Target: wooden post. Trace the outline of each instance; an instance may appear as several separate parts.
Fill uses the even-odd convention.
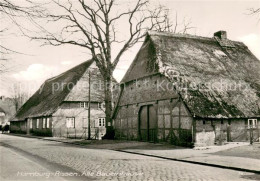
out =
[[[91,80],[90,75],[91,77],[90,71],[90,67],[89,69],[89,93],[88,91],[89,94],[88,99],[89,97],[88,106],[88,140],[92,139],[91,138],[91,132],[90,128],[91,130],[90,125],[90,109],[91,105],[90,107],[90,102],[91,96],[90,98],[91,88]]]

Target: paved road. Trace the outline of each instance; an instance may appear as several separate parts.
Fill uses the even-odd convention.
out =
[[[5,135],[0,135],[0,149],[1,155],[0,159],[1,163],[0,168],[0,181],[7,180],[79,180],[136,180],[140,181],[147,180],[155,181],[164,180],[221,180],[219,181],[228,180],[251,180],[257,177],[254,174],[216,168],[179,162],[163,160],[162,159],[124,153],[103,149],[88,149],[62,143],[36,139]]]

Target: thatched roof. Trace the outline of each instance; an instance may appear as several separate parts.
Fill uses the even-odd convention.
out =
[[[47,116],[51,115],[57,110],[59,106],[65,99],[72,89],[71,90],[71,85],[75,85],[82,76],[93,62],[93,60],[89,60],[59,75],[55,77],[49,79],[44,82],[40,88],[36,92],[18,111],[14,120],[24,120],[25,118],[34,117]],[[57,85],[62,85],[64,86],[59,86],[59,90],[56,86]],[[53,91],[54,89],[55,87],[55,91]]]
[[[193,115],[200,117],[217,118],[255,117],[260,117],[260,62],[243,43],[229,40],[229,39],[216,36],[211,38],[188,35],[167,33],[152,32],[148,32],[144,43],[137,56],[142,56],[142,51],[146,51],[150,52],[150,57],[146,61],[139,58],[135,59],[122,81],[127,82],[136,79],[158,72],[164,75],[175,84],[179,94]],[[150,69],[152,64],[156,69]]]

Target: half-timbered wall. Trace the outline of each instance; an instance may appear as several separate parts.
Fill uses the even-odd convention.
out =
[[[146,136],[141,133],[143,128],[140,128],[142,110],[145,106],[154,108],[150,109],[155,113],[147,113],[156,117],[156,130],[150,130],[148,134],[153,134],[149,136],[152,137],[156,134],[156,142],[170,142],[176,144],[180,144],[183,142],[192,142],[192,130],[193,118],[192,118],[184,104],[179,98],[172,86],[172,83],[169,82],[167,78],[158,74],[154,74],[153,76],[145,77],[128,83],[124,85],[124,89],[121,98],[116,117],[114,121],[115,135],[117,139],[140,140],[144,139]]]
[[[226,142],[242,142],[249,141],[250,139],[250,130],[248,126],[247,119],[197,119],[196,122],[196,146],[204,146],[213,145],[215,144],[220,145]],[[259,129],[257,125],[256,127],[252,129],[253,140],[257,140],[259,137]]]
[[[69,103],[67,102],[62,105],[59,108],[53,115],[53,136],[58,137],[84,138],[88,137],[88,109],[86,108],[79,107],[79,103]],[[97,103],[91,103],[90,115],[91,137],[93,138],[102,137],[105,133],[106,130],[104,126],[99,126],[98,118],[105,118],[105,115],[104,110],[100,109],[97,108]],[[67,124],[67,118],[74,118],[75,123],[74,127],[68,127]]]

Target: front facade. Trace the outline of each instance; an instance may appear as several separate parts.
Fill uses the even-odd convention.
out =
[[[248,49],[243,43],[231,41],[226,38],[226,32],[220,31],[215,34],[213,38],[209,38],[187,35],[179,35],[168,33],[149,32],[144,43],[121,83],[121,90],[114,115],[114,126],[117,139],[124,139],[157,142],[168,142],[173,144],[190,146],[194,144],[200,146],[219,144],[229,141],[249,141],[251,137],[255,141],[259,140],[260,96],[260,62]]]
[[[40,136],[69,137],[70,138],[88,138],[89,120],[90,118],[90,133],[91,139],[100,139],[106,133],[105,124],[104,99],[102,86],[103,78],[92,60],[89,60],[57,76],[47,80],[45,82],[40,88],[22,107],[18,112],[15,119],[11,123],[10,130],[14,133],[22,133]]]

